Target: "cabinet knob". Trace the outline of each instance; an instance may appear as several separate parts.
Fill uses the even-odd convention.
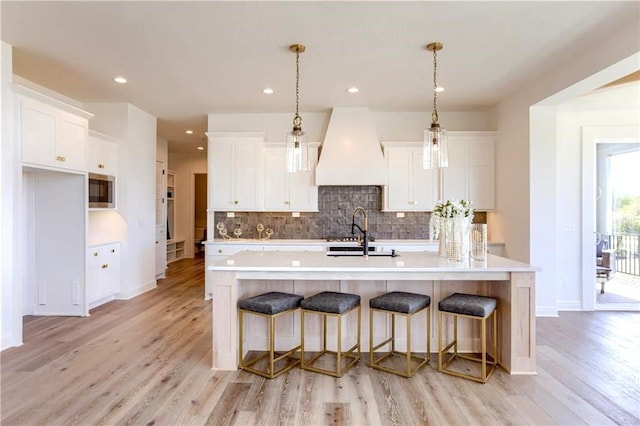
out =
[[[284,202],[284,204],[289,205],[290,204],[290,200],[289,202],[288,200]]]
[[[155,240],[155,244],[158,244],[160,242],[156,241]]]
[[[66,158],[63,156],[57,156],[56,159],[57,161],[61,161],[62,162],[66,161]]]
[[[218,253],[222,253],[222,250],[220,249],[218,249]]]
[[[233,200],[233,204],[236,204],[237,206],[238,202],[236,199],[234,202]]]
[[[115,249],[111,249],[111,253],[115,253]]]
[[[105,168],[104,164],[98,164],[98,168],[102,169]]]
[[[93,256],[98,256],[98,254],[99,253],[95,252],[94,251]]]
[[[108,264],[104,264],[100,267],[104,269],[108,267]]]

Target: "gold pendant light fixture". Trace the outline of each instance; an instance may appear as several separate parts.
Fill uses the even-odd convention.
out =
[[[431,127],[424,131],[423,160],[423,165],[424,169],[434,169],[448,167],[447,140],[447,133],[446,129],[441,128],[438,122],[437,99],[437,92],[445,90],[437,85],[437,52],[443,48],[443,43],[437,42],[427,44],[426,49],[433,53],[433,106]]]
[[[309,151],[306,133],[302,129],[302,120],[299,114],[299,57],[306,49],[304,45],[300,44],[293,44],[288,48],[296,54],[296,106],[295,115],[293,119],[293,130],[287,133],[286,142],[286,167],[288,173],[293,173],[310,170],[309,159]]]

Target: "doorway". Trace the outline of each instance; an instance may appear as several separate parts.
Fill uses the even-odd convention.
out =
[[[640,311],[640,183],[640,170],[637,166],[640,162],[640,141],[637,136],[638,129],[631,127],[608,128],[604,127],[584,128],[583,137],[583,189],[583,241],[585,241],[583,252],[583,305],[585,310],[611,310]]]
[[[196,257],[204,254],[204,248],[201,243],[206,240],[207,214],[207,206],[208,202],[207,197],[207,173],[195,173],[194,178],[194,254]]]

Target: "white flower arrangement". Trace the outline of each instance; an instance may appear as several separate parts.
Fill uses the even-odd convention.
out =
[[[449,219],[459,219],[466,218],[469,224],[473,221],[474,211],[471,207],[471,202],[464,200],[454,201],[456,200],[447,200],[445,201],[439,201],[435,206],[430,219],[430,235],[432,239],[437,239],[439,235],[442,225]]]

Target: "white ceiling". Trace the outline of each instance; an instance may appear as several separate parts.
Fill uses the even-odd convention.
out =
[[[169,139],[171,150],[190,149],[201,142],[208,113],[293,112],[295,101],[295,55],[287,49],[291,43],[305,43],[308,52],[301,54],[300,113],[325,111],[334,106],[366,106],[376,111],[429,111],[432,107],[432,55],[424,49],[427,42],[440,41],[446,46],[438,55],[438,80],[447,90],[438,96],[439,111],[479,110],[491,107],[515,89],[578,54],[583,55],[595,41],[632,22],[640,22],[640,1],[616,2],[396,2],[147,2],[86,1],[78,2],[13,2],[1,1],[1,39],[14,46],[14,73],[81,102],[129,102],[158,117],[158,134]],[[117,86],[112,78],[123,74],[130,83]],[[345,91],[350,85],[360,87],[360,93],[352,96]],[[268,96],[261,92],[267,86],[276,91]],[[196,132],[190,136],[183,132],[189,127]]]

